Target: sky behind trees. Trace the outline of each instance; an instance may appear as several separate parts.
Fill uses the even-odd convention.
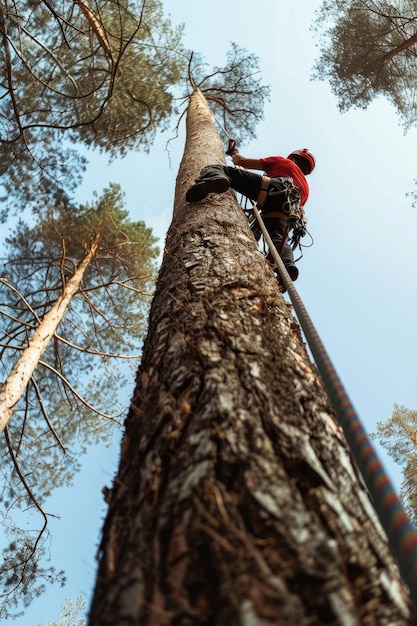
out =
[[[406,194],[414,189],[416,128],[404,136],[394,109],[381,98],[364,111],[353,110],[341,115],[328,84],[309,80],[318,50],[310,29],[314,11],[322,3],[318,0],[303,1],[261,0],[256,4],[243,0],[238,5],[214,0],[209,7],[189,0],[172,3],[166,0],[164,4],[174,23],[185,22],[185,47],[203,53],[210,66],[224,64],[226,52],[232,40],[260,57],[263,82],[271,84],[271,102],[266,106],[264,120],[257,129],[257,139],[238,147],[243,155],[256,158],[277,154],[286,155],[295,148],[308,147],[317,157],[317,168],[309,179],[311,194],[306,209],[314,245],[306,250],[298,265],[301,274],[296,286],[311,316],[366,429],[372,433],[377,422],[390,416],[394,403],[416,408],[414,352],[417,338],[415,322],[417,306],[415,286],[417,211]],[[51,557],[58,567],[66,570],[69,582],[63,590],[51,587],[15,624],[26,626],[58,619],[64,598],[84,595],[88,602],[95,575],[95,557],[105,505],[100,488],[111,483],[119,458],[118,439],[114,434],[110,448],[95,448],[89,454],[73,488],[55,494],[48,508],[63,517],[52,525]],[[79,193],[80,200],[90,199],[92,190],[100,190],[110,182],[120,183],[126,194],[126,206],[133,220],[143,219],[159,238],[161,247],[171,218],[175,179],[183,148],[183,134],[166,149],[166,142],[175,132],[158,136],[149,154],[130,154],[108,167],[106,156],[89,155],[90,165]],[[377,449],[395,484],[399,486],[400,474],[382,449]]]

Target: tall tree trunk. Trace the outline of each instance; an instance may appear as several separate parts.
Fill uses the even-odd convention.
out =
[[[411,623],[408,597],[365,488],[347,448],[314,365],[309,359],[296,323],[278,288],[273,272],[260,253],[232,191],[189,205],[183,196],[202,166],[223,160],[223,150],[203,96],[197,90],[191,98],[187,119],[187,141],[177,180],[173,221],[167,236],[166,250],[150,314],[149,330],[126,427],[118,474],[113,484],[100,550],[100,561],[89,626],[238,625],[404,625]]]
[[[54,334],[72,298],[78,291],[87,267],[96,253],[99,241],[98,234],[84,257],[77,267],[73,275],[64,286],[62,294],[42,319],[30,340],[12,369],[6,380],[0,387],[0,432],[3,432],[13,414],[14,408],[24,391],[47,346]]]

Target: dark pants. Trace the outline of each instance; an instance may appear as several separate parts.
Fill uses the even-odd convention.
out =
[[[219,165],[218,167],[222,169],[224,173],[229,179],[230,185],[234,190],[256,202],[261,188],[262,176],[244,169]],[[282,201],[282,195],[268,195],[262,207],[265,225],[277,250],[280,250],[281,243],[287,226],[287,221],[279,218],[268,218],[268,212],[281,211]],[[293,252],[288,243],[286,238],[282,246],[281,257],[292,280],[296,280],[298,276],[298,269],[295,265]],[[267,192],[283,190],[284,186],[278,178],[272,178]]]

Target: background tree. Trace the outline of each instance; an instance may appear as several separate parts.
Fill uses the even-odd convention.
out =
[[[409,409],[403,406],[394,405],[394,410],[391,417],[387,421],[377,423],[377,432],[372,434],[372,438],[378,438],[379,442],[398,465],[402,467],[403,480],[400,492],[400,496],[405,503],[409,514],[414,523],[417,524],[417,411]]]
[[[35,626],[85,626],[86,622],[85,618],[79,616],[86,609],[86,603],[80,595],[74,603],[69,599],[66,600],[62,608],[62,612],[59,621],[57,622],[49,620],[47,624],[44,625],[40,624],[35,624]]]
[[[368,496],[349,453],[314,365],[310,362],[296,323],[279,291],[272,269],[261,255],[233,193],[210,197],[195,205],[186,204],[184,194],[204,164],[224,161],[223,150],[213,124],[212,116],[200,91],[191,96],[187,117],[187,141],[177,180],[173,219],[151,309],[149,329],[123,441],[119,470],[113,486],[103,536],[97,582],[89,619],[90,626],[113,624],[151,625],[171,623],[216,624],[346,624],[374,622],[382,625],[411,624],[407,595]]]
[[[120,418],[124,411],[118,391],[122,387],[127,370],[120,371],[115,360],[139,357],[145,314],[154,272],[153,260],[158,253],[152,233],[141,221],[132,222],[123,206],[123,199],[119,187],[112,185],[93,204],[77,207],[66,203],[48,208],[45,219],[30,227],[21,220],[8,240],[0,285],[2,328],[0,339],[3,383],[0,387],[0,404],[4,433],[0,446],[4,484],[2,491],[3,520],[9,542],[3,553],[3,562],[0,566],[3,604],[0,614],[7,613],[22,595],[28,601],[43,588],[43,583],[55,576],[55,569],[41,567],[49,536],[47,525],[49,515],[44,509],[45,500],[54,488],[70,484],[79,464],[78,456],[90,443],[109,439],[111,426],[120,425]],[[55,311],[52,328],[45,325],[51,311]],[[34,511],[39,516],[39,524],[34,523]],[[33,351],[36,358],[26,359]],[[34,336],[41,337],[34,346]],[[25,524],[29,515],[31,526]]]
[[[16,196],[42,205],[45,196],[56,196],[63,188],[68,195],[77,183],[85,162],[76,144],[84,143],[90,148],[97,147],[113,156],[134,148],[149,148],[157,131],[166,126],[174,110],[172,87],[180,81],[182,69],[186,64],[182,56],[181,29],[173,29],[163,14],[160,0],[97,0],[90,4],[85,0],[54,5],[47,1],[15,0],[11,2],[0,1],[0,55],[2,67],[0,85],[0,156],[4,206],[2,216],[6,218],[8,206]]]
[[[415,78],[417,71],[417,23],[416,4],[414,0],[352,0],[345,2],[338,0],[325,0],[317,13],[317,17],[313,28],[320,39],[320,56],[315,65],[314,77],[323,80],[329,80],[333,93],[338,97],[340,110],[345,111],[352,106],[366,108],[377,96],[383,96],[391,102],[397,111],[406,131],[417,122],[417,88]]]

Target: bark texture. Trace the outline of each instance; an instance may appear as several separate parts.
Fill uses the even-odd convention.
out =
[[[177,181],[173,220],[167,237],[166,250],[150,315],[149,331],[126,427],[118,473],[113,486],[100,549],[100,561],[89,626],[288,625],[398,626],[412,624],[408,597],[365,488],[351,458],[314,365],[310,361],[291,310],[279,292],[273,272],[259,251],[232,191],[195,204],[186,204],[184,194],[204,164],[223,161],[223,150],[204,100],[198,91],[191,98],[187,120],[187,142]]]

